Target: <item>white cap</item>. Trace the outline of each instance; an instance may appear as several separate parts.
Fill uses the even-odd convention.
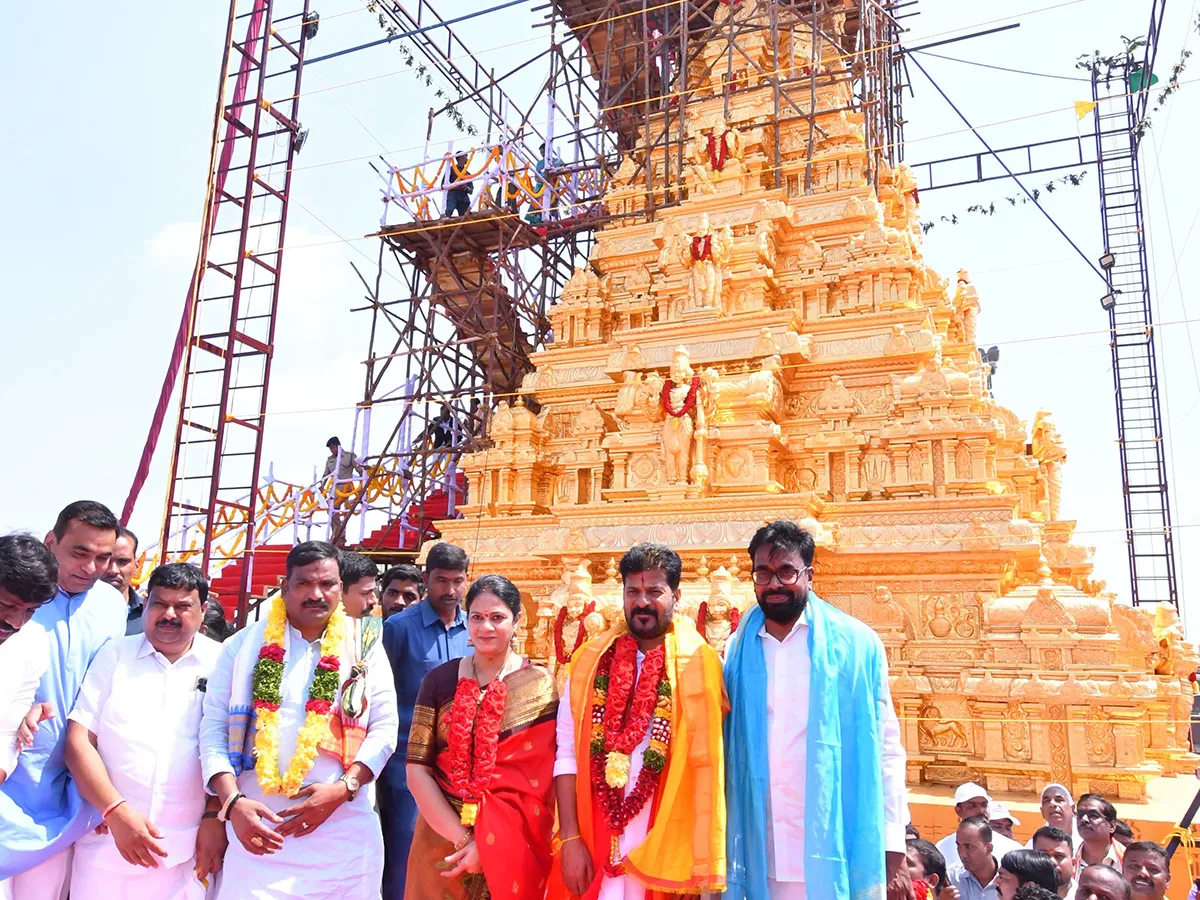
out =
[[[957,787],[955,791],[954,798],[955,805],[967,802],[973,799],[982,797],[990,802],[991,799],[985,788],[974,782],[968,782]]]
[[[988,818],[993,821],[997,820],[1008,819],[1015,825],[1020,825],[1020,820],[1013,815],[1002,802],[993,800],[989,802],[988,811]]]

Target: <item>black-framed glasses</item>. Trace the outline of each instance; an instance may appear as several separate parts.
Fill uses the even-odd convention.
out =
[[[768,586],[773,579],[777,579],[781,585],[792,585],[797,583],[808,569],[797,569],[790,567],[785,567],[777,571],[764,568],[755,568],[752,572],[752,578],[754,583],[759,586]]]
[[[1107,820],[1108,817],[1100,810],[1082,810],[1076,812],[1076,818],[1080,820]]]

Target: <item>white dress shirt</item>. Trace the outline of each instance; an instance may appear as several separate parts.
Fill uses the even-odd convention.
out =
[[[72,895],[94,898],[136,896],[186,897],[187,881],[198,883],[193,873],[196,837],[206,801],[199,756],[199,735],[204,693],[201,689],[218,661],[222,645],[197,633],[190,650],[172,664],[141,634],[110,640],[99,652],[89,667],[70,717],[96,736],[96,745],[111,782],[127,804],[154,824],[164,836],[158,841],[168,855],[155,870],[130,865],[121,856],[111,835],[88,832],[77,843],[72,872]],[[164,879],[177,883],[169,894],[160,883]],[[155,881],[155,890],[145,890],[144,879]]]
[[[563,699],[559,704],[556,722],[557,745],[554,776],[577,774],[577,763],[575,743],[575,726],[570,703],[570,681],[568,677],[561,694]],[[646,888],[634,878],[627,876],[612,878],[604,876],[597,900],[643,900]],[[623,857],[643,842],[648,833],[653,802],[652,797],[628,824],[618,839],[618,846]],[[650,743],[650,726],[632,754],[627,791],[632,790],[641,772],[643,756]],[[636,660],[637,672],[641,671],[644,655],[639,649]],[[609,848],[597,848],[597,851],[607,855]],[[594,815],[603,815],[597,804]]]
[[[47,665],[48,653],[46,631],[37,623],[30,620],[0,646],[0,685],[4,685],[5,699],[0,704],[0,771],[7,775],[13,772],[17,761],[16,735],[21,723],[33,703],[38,685]]]
[[[767,713],[769,778],[770,788],[767,799],[767,846],[768,884],[771,900],[803,900],[805,896],[805,806],[811,659],[808,646],[809,628],[805,612],[782,641],[771,636],[763,625],[758,634],[763,646],[767,675]],[[882,760],[886,851],[905,853],[905,830],[909,817],[906,795],[906,755],[902,745],[899,724],[887,687],[886,668],[881,677],[884,692],[878,710]]]
[[[316,830],[285,838],[282,849],[268,856],[251,855],[231,833],[217,894],[218,900],[289,900],[296,898],[338,897],[342,900],[366,900],[379,897],[384,853],[381,828],[370,791],[363,788],[355,798],[342,804]],[[320,639],[309,642],[289,624],[286,629],[284,670],[280,686],[281,699],[278,732],[278,763],[281,773],[289,767],[306,714],[305,705],[320,653]],[[380,643],[375,645],[367,659],[366,736],[354,759],[378,775],[395,749],[399,724],[393,673]],[[228,756],[228,717],[234,661],[248,635],[262,636],[261,630],[247,627],[228,640],[208,686],[201,735],[203,782],[207,786],[215,774],[234,772]],[[237,776],[238,791],[277,812],[298,802],[281,794],[263,793],[253,769]],[[341,761],[321,751],[304,780],[306,784],[333,784],[345,774]]]

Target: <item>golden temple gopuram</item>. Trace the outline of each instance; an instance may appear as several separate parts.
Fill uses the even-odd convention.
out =
[[[476,571],[500,571],[527,590],[527,650],[553,665],[621,612],[616,560],[634,542],[653,539],[678,549],[685,561],[683,608],[720,647],[753,597],[745,548],[755,528],[775,517],[800,519],[818,538],[815,587],[822,597],[874,626],[888,649],[893,695],[904,729],[910,785],[952,785],[974,779],[993,791],[1031,795],[1050,780],[1136,804],[1152,779],[1195,771],[1187,733],[1197,662],[1172,610],[1133,609],[1092,579],[1092,549],[1074,542],[1075,523],[1059,517],[1066,444],[1046,411],[1026,422],[993,398],[975,340],[981,301],[966,271],[945,279],[924,264],[915,179],[906,165],[874,169],[847,78],[813,79],[816,117],[784,116],[754,72],[806,68],[818,73],[845,68],[843,51],[796,20],[777,49],[751,32],[740,39],[736,91],[711,62],[730,48],[714,42],[688,73],[681,203],[642,217],[618,218],[645,207],[644,166],[670,179],[674,160],[635,151],[626,155],[606,198],[613,221],[598,234],[588,268],[577,271],[551,313],[554,339],[522,381],[518,400],[503,403],[490,420],[488,448],[463,458],[469,502],[441,533],[469,551]],[[723,5],[717,16],[754,16],[756,3]],[[821,30],[844,28],[835,15]]]

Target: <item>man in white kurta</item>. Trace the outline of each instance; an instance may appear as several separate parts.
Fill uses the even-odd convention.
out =
[[[203,868],[206,878],[213,860],[217,866],[225,843],[222,827],[203,819],[206,803],[199,757],[199,732],[205,685],[220,655],[221,645],[199,633],[208,587],[200,570],[188,564],[167,564],[151,574],[142,616],[143,632],[112,640],[101,649],[89,668],[69,718],[67,761],[83,796],[106,815],[104,828],[88,832],[76,842],[70,895],[95,900],[203,900],[206,888],[197,876],[197,840],[208,840]],[[135,864],[126,859],[128,853],[143,861]]]
[[[736,792],[740,783],[759,775],[745,770],[731,753],[730,741],[753,744],[761,738],[737,730],[747,718],[736,718],[745,706],[765,702],[766,780],[762,838],[765,842],[765,860],[755,848],[739,853],[739,848],[758,837],[741,831],[744,823],[759,819],[745,806],[730,805],[730,895],[758,900],[795,900],[856,895],[854,886],[819,884],[810,869],[815,859],[846,855],[841,868],[855,868],[848,848],[865,840],[865,827],[881,824],[879,855],[872,860],[884,880],[889,900],[908,900],[913,894],[907,873],[905,829],[909,819],[905,783],[906,758],[897,717],[888,690],[886,663],[878,638],[870,630],[819,600],[810,589],[814,543],[812,535],[786,519],[761,528],[749,546],[757,604],[727,647],[726,680],[735,713],[726,724],[727,780]],[[843,682],[869,681],[874,708],[863,707],[876,717],[878,756],[866,762],[881,769],[881,810],[875,795],[869,798],[874,809],[852,808],[825,813],[827,798],[807,796],[811,789],[810,726],[830,726],[812,717],[826,715],[822,697],[812,694],[817,677],[810,645],[819,650],[817,635],[827,642],[836,639],[849,646],[875,647],[862,652],[864,670],[855,676],[841,653],[826,654],[825,691],[841,692]],[[859,776],[847,745],[856,739],[842,733],[837,765],[821,772],[823,778],[846,782]],[[758,666],[765,665],[765,698],[743,679],[751,653],[740,653],[742,642],[754,641]],[[833,847],[809,846],[814,807],[839,823],[818,822],[836,842]],[[834,787],[834,793],[851,793],[858,788]],[[814,629],[815,615],[821,615],[823,631]],[[762,752],[750,745],[749,754]]]
[[[244,742],[231,742],[230,714],[247,707],[253,664],[263,644],[265,621],[245,628],[228,641],[208,686],[201,735],[202,768],[205,782],[221,801],[222,817],[230,822],[230,842],[217,894],[219,900],[376,900],[380,894],[383,859],[383,835],[366,786],[380,772],[396,746],[398,723],[394,686],[386,656],[376,643],[364,655],[366,708],[358,721],[366,732],[351,762],[320,751],[303,779],[304,788],[294,797],[262,790],[254,763],[254,716]],[[286,580],[279,601],[286,605],[283,672],[279,687],[278,764],[281,775],[290,770],[326,628],[342,598],[337,549],[323,542],[307,542],[294,547],[288,556]],[[340,654],[339,690],[333,716],[339,716],[351,668],[361,657],[361,632],[349,618]]]

